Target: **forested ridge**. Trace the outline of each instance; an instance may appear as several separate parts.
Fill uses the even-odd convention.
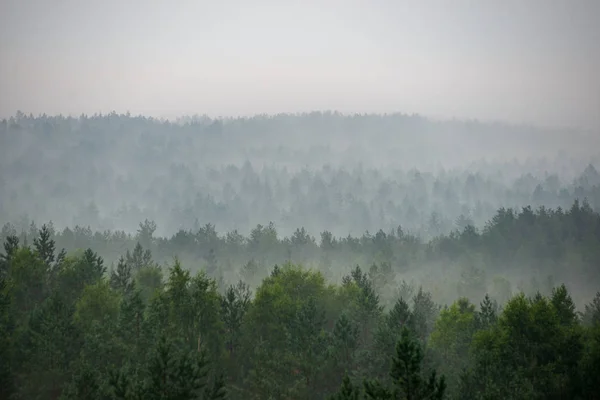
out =
[[[600,181],[597,137],[580,132],[474,121],[440,121],[416,115],[351,115],[317,112],[245,118],[187,117],[174,121],[115,114],[74,117],[18,114],[0,122],[0,271],[0,399],[360,399],[599,399],[600,387]]]
[[[153,221],[141,222],[137,233],[95,232],[88,228],[55,230],[50,223],[20,231],[8,224],[3,229],[4,250],[0,263],[1,397],[20,399],[221,399],[357,399],[363,397],[377,399],[597,399],[600,388],[600,215],[586,202],[575,201],[568,209],[499,209],[481,230],[469,224],[448,234],[426,240],[397,229],[341,238],[324,231],[318,241],[301,228],[289,237],[281,237],[273,224],[257,226],[247,237],[235,232],[218,234],[212,225],[176,233],[171,237],[157,237]]]
[[[347,115],[317,112],[305,114],[226,118],[188,117],[175,121],[164,121],[146,117],[115,114],[73,117],[18,114],[0,123],[0,222],[21,225],[34,221],[54,221],[57,227],[78,226],[134,232],[139,222],[145,219],[156,221],[159,235],[168,236],[181,229],[195,229],[209,221],[221,231],[237,230],[246,236],[257,225],[273,221],[281,233],[289,237],[301,225],[313,236],[326,229],[338,236],[394,229],[401,223],[405,231],[427,238],[450,233],[461,219],[481,228],[501,207],[570,207],[575,199],[587,199],[593,210],[600,211],[600,182],[597,134],[473,121],[438,121],[416,115]]]
[[[0,400],[600,400],[600,45],[600,0],[503,2],[311,1],[0,1]]]

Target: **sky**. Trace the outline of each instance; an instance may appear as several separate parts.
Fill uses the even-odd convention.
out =
[[[345,113],[414,113],[441,118],[469,118],[553,126],[566,126],[600,130],[600,0],[422,0],[418,1],[386,0],[272,0],[195,0],[1,0],[0,11],[0,116],[11,116],[16,112],[76,115],[115,111],[169,118],[186,115],[232,116],[335,109]]]

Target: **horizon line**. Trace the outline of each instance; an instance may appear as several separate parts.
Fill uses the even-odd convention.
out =
[[[500,125],[508,127],[522,127],[540,129],[550,131],[576,131],[582,133],[591,133],[597,129],[589,127],[579,127],[568,125],[547,125],[540,123],[523,121],[519,122],[499,119],[491,119],[453,116],[447,117],[411,112],[394,111],[388,112],[345,112],[333,109],[311,109],[313,110],[239,114],[211,115],[204,113],[184,113],[174,116],[161,116],[154,113],[139,113],[133,114],[129,110],[123,111],[112,110],[107,112],[103,111],[97,111],[93,113],[58,113],[48,114],[44,112],[35,113],[18,110],[7,117],[2,115],[2,120],[9,120],[17,117],[21,114],[27,118],[58,118],[75,119],[101,117],[116,115],[120,117],[141,118],[174,124],[180,124],[182,119],[204,119],[212,121],[230,121],[249,120],[261,118],[292,117],[304,117],[313,114],[318,114],[330,116],[337,116],[345,118],[352,117],[403,117],[424,119],[432,122],[451,123],[472,123],[484,125]]]

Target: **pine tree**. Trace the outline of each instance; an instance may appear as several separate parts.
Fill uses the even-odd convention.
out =
[[[75,359],[81,347],[81,334],[74,324],[74,307],[65,303],[58,293],[54,293],[31,313],[27,329],[23,334],[23,344],[27,343],[27,346],[19,346],[16,350],[15,357],[20,360],[20,371],[28,373],[18,377],[17,388],[20,396],[24,398],[33,398],[50,396],[54,393],[59,393],[70,378],[69,367],[70,362]]]
[[[413,399],[417,397],[423,384],[421,376],[421,364],[423,357],[420,346],[409,337],[409,333],[407,329],[402,329],[401,338],[396,347],[396,353],[392,363],[392,369],[390,375],[395,383],[402,392],[403,396],[409,399]]]
[[[381,377],[385,376],[388,372],[389,366],[389,360],[387,356],[389,349],[394,348],[399,339],[403,327],[408,327],[411,320],[412,316],[409,306],[403,298],[398,298],[393,307],[380,322],[374,337],[376,357],[375,358],[376,370],[374,371],[376,376]]]
[[[141,298],[140,292],[136,290],[122,300],[120,307],[118,326],[119,334],[128,350],[131,350],[131,354],[138,358],[143,356],[144,347],[143,342],[145,338],[143,330],[145,323],[145,314],[144,316],[145,307]]]
[[[163,336],[159,341],[156,350],[147,365],[147,379],[144,389],[145,398],[151,400],[195,400],[204,394],[207,387],[207,363],[203,353],[189,352],[182,352],[176,354],[174,345]],[[217,380],[217,385],[223,384]]]
[[[552,294],[550,300],[553,307],[556,311],[561,324],[565,326],[572,326],[577,322],[578,318],[575,305],[565,285],[563,283],[561,286],[552,289]]]
[[[93,284],[99,281],[104,275],[106,271],[103,259],[89,248],[84,252],[82,259],[83,277],[85,283],[89,284]]]
[[[331,396],[330,396],[328,400],[358,400],[361,393],[360,388],[353,385],[349,378],[347,374],[345,374],[343,379],[341,388],[340,388],[339,392]]]
[[[387,325],[391,328],[400,332],[402,327],[403,327],[410,321],[411,315],[410,309],[408,303],[402,298],[398,298],[393,307],[390,311],[386,318]]]
[[[221,299],[221,315],[225,326],[226,336],[226,347],[230,356],[234,354],[239,343],[240,331],[243,319],[250,304],[251,293],[248,286],[244,282],[240,281],[236,286],[230,285],[225,294]]]
[[[498,307],[497,303],[490,298],[488,294],[486,294],[483,301],[480,304],[480,311],[476,315],[479,329],[486,329],[492,326],[496,323],[497,319],[497,315]]]
[[[432,331],[435,320],[439,312],[439,308],[433,301],[430,293],[426,292],[420,287],[417,293],[413,298],[413,311],[411,315],[410,324],[411,329],[417,334],[419,338],[423,343]]]
[[[129,253],[129,249],[126,253],[126,262],[130,267],[134,271],[138,271],[143,268],[150,267],[152,266],[152,255],[149,249],[144,250],[141,244],[137,242],[134,248],[133,253]]]
[[[14,257],[19,248],[19,238],[13,235],[7,237],[4,243],[4,254],[0,254],[0,278],[7,276],[11,259]]]
[[[120,256],[117,266],[116,270],[112,270],[110,276],[110,285],[112,289],[124,295],[128,295],[132,292],[134,288],[134,284],[131,271],[131,266],[127,263],[126,263],[124,258]]]
[[[34,239],[34,246],[38,254],[43,261],[50,267],[55,260],[55,242],[51,237],[51,233],[48,227],[44,224],[39,232],[39,237]]]
[[[353,354],[357,347],[358,335],[358,329],[347,316],[346,313],[342,313],[335,323],[332,338],[334,347],[339,353],[338,360],[345,368],[349,368],[351,364]]]
[[[309,391],[314,389],[314,380],[318,374],[316,374],[322,364],[320,361],[325,353],[326,340],[323,334],[323,327],[325,323],[325,312],[319,309],[314,299],[309,297],[309,300],[303,304],[297,312],[295,317],[291,322],[288,332],[289,347],[294,357],[294,362],[304,379],[306,387]]]
[[[367,398],[380,400],[389,399],[423,400],[428,399],[440,400],[444,398],[446,386],[444,377],[438,378],[435,371],[432,371],[428,379],[424,378],[422,372],[422,366],[423,356],[420,344],[413,338],[407,327],[402,328],[401,336],[396,346],[395,356],[393,357],[391,370],[389,375],[392,380],[393,389],[388,388],[378,380],[365,381],[365,393]]]

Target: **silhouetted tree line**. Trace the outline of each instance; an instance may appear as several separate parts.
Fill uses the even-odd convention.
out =
[[[428,242],[398,231],[338,239],[324,232],[319,245],[302,231],[290,238],[279,238],[273,226],[259,227],[249,237],[208,235],[206,227],[196,233],[181,231],[172,238],[155,238],[151,221],[142,223],[136,236],[119,233],[90,233],[82,239],[68,229],[80,250],[62,250],[65,232],[56,233],[46,224],[36,232],[5,235],[0,264],[0,398],[22,399],[359,399],[598,399],[600,391],[600,292],[588,297],[579,309],[565,284],[539,283],[529,291],[509,288],[499,275],[490,280],[485,273],[529,269],[538,275],[565,270],[596,286],[600,248],[600,215],[577,201],[567,210],[500,209],[481,233],[471,226]],[[464,293],[441,305],[434,289],[394,278],[428,263],[432,264],[440,285],[449,285],[442,278],[451,262],[463,267],[455,282]],[[359,265],[343,271],[338,281],[328,280],[330,260],[345,253],[382,257],[363,270]],[[164,251],[203,252],[192,273],[177,257],[164,267],[157,264],[152,253]],[[122,256],[110,266],[99,253],[112,247],[122,249]],[[253,256],[240,266],[225,266],[225,255],[236,250],[240,258]],[[232,268],[249,277],[225,283],[221,270]],[[293,254],[303,245],[309,264],[304,264]],[[279,251],[285,262],[266,267]],[[324,269],[308,268],[312,260]]]

